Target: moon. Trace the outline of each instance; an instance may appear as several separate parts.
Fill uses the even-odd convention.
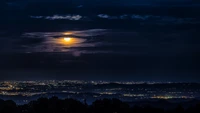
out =
[[[65,40],[63,41],[70,42],[71,40],[71,38],[67,37],[63,39]]]

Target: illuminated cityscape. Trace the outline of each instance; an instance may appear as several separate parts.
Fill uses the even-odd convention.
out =
[[[45,81],[4,81],[0,82],[0,97],[3,99],[11,99],[15,100],[19,104],[23,104],[40,97],[49,97],[56,96],[60,98],[73,98],[78,100],[82,100],[87,99],[88,103],[90,103],[97,99],[110,98],[117,98],[123,101],[136,101],[150,99],[198,99],[200,96],[200,84],[196,83],[173,83],[167,82],[169,83],[153,82],[120,82],[98,81],[91,81],[69,80],[65,80],[61,81],[53,80],[49,80]]]

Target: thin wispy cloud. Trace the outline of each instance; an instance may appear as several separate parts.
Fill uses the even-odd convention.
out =
[[[200,23],[200,21],[199,20],[195,18],[191,18],[187,17],[183,18],[170,16],[166,16],[152,15],[148,15],[130,14],[113,15],[105,14],[99,14],[95,16],[87,16],[77,15],[73,14],[75,15],[62,15],[44,16],[30,16],[30,18],[38,19],[55,20],[63,20],[78,21],[82,21],[86,19],[86,18],[92,21],[96,21],[96,17],[100,19],[109,20],[126,20],[133,21],[138,20],[144,22],[152,23],[165,24],[193,24]]]
[[[51,16],[30,16],[31,18],[40,19],[54,20],[71,20],[75,21],[80,20],[83,18],[81,15],[55,15]]]
[[[169,16],[165,16],[149,15],[142,15],[132,14],[126,15],[128,14],[119,15],[115,16],[106,14],[98,14],[97,17],[101,19],[116,20],[122,20],[126,19],[134,21],[135,20],[145,21],[149,21],[153,23],[167,23],[178,24],[182,24],[186,23],[193,24],[200,23],[200,21],[196,21],[198,20],[194,18],[180,18]]]

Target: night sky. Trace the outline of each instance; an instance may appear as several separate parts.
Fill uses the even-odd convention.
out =
[[[0,80],[37,80],[56,79],[60,80],[67,79],[90,80],[109,80],[113,81],[117,80],[130,81],[153,81],[192,82],[200,82],[200,21],[200,4],[199,0],[6,0],[1,1],[0,15]]]

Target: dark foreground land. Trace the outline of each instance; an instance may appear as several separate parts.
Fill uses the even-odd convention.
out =
[[[97,100],[92,103],[92,105],[88,105],[87,106],[86,101],[81,102],[73,99],[66,99],[62,100],[57,98],[58,97],[54,97],[50,98],[41,98],[35,101],[31,101],[30,103],[23,105],[16,105],[15,101],[10,100],[4,101],[5,100],[0,100],[0,113],[199,113],[200,111],[200,101],[197,102],[197,100],[196,100],[197,104],[194,105],[187,108],[183,108],[181,104],[172,109],[157,108],[147,104],[148,105],[135,105],[133,106],[128,103],[120,101],[121,100],[115,99],[107,99]],[[162,103],[163,105],[163,101],[159,101],[161,105]]]

